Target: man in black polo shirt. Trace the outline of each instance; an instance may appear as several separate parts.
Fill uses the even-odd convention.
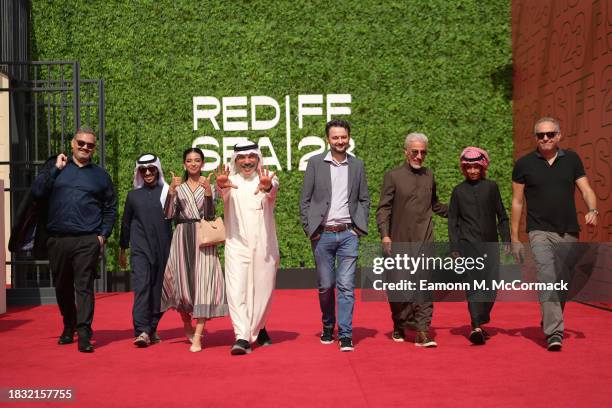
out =
[[[91,129],[79,129],[71,142],[72,156],[68,157],[61,152],[57,157],[54,166],[42,169],[32,186],[32,193],[35,198],[48,197],[48,215],[47,228],[50,236],[47,242],[50,267],[54,278],[57,302],[63,317],[64,329],[58,341],[59,345],[72,343],[75,331],[78,335],[78,349],[82,352],[93,352],[93,347],[90,342],[92,331],[91,327],[94,313],[94,283],[98,258],[103,246],[111,233],[116,215],[116,198],[111,178],[105,170],[91,162],[96,143],[96,136]]]
[[[596,196],[589,184],[581,160],[574,151],[559,149],[558,144],[562,137],[559,123],[555,118],[543,117],[536,122],[534,128],[537,150],[522,157],[515,164],[512,177],[513,194],[512,203],[511,237],[513,252],[518,261],[523,258],[523,247],[519,240],[519,225],[525,199],[527,204],[527,230],[531,247],[538,271],[538,281],[555,283],[562,273],[559,267],[565,263],[558,258],[568,256],[571,244],[577,242],[580,229],[577,219],[574,195],[577,185],[589,210],[585,217],[585,224],[595,226],[597,222]],[[547,348],[551,351],[559,351],[562,345],[563,333],[563,303],[555,292],[541,292],[540,297],[542,320],[542,328],[547,338]]]

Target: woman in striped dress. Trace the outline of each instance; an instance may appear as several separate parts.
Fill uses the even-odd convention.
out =
[[[201,339],[203,334],[205,321],[210,318],[228,315],[228,308],[225,292],[224,278],[219,260],[216,246],[208,246],[201,250],[196,244],[196,235],[199,220],[203,218],[211,220],[215,218],[215,210],[209,178],[200,175],[204,159],[202,151],[197,148],[189,148],[183,154],[185,173],[184,180],[172,174],[172,180],[164,209],[166,218],[175,220],[176,225],[171,244],[170,253],[164,276],[161,311],[165,311],[171,307],[181,313],[186,335],[192,343],[189,351],[196,352],[201,351],[202,346]],[[198,319],[194,330],[191,323],[191,319]]]

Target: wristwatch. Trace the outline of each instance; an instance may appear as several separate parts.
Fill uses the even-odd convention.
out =
[[[596,215],[600,214],[598,213],[600,212],[596,209],[589,209],[588,213],[589,212],[591,212],[595,214]]]

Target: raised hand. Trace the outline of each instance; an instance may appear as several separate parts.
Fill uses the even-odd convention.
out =
[[[211,187],[210,180],[213,174],[214,173],[208,173],[210,174],[206,177],[204,176],[200,176],[198,181],[199,185],[203,187],[207,192],[211,192]]]
[[[173,196],[176,192],[176,188],[181,184],[182,184],[182,179],[181,177],[177,177],[171,170],[170,172],[172,179],[169,189],[169,193]]]
[[[65,154],[61,153],[57,156],[57,157],[55,166],[60,170],[61,170],[66,166],[67,162],[67,157]]]
[[[260,181],[255,193],[256,194],[261,191],[262,192],[267,192],[271,189],[272,185],[272,181],[276,173],[269,171],[267,167],[265,168],[261,167],[258,171],[259,181]]]
[[[229,179],[229,168],[226,166],[220,165],[214,173],[217,185],[219,189],[230,188],[228,187],[235,188],[239,188],[233,184]]]

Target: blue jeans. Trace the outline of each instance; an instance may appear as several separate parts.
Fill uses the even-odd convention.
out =
[[[337,288],[338,296],[338,336],[352,338],[352,320],[354,304],[354,282],[359,243],[358,236],[351,229],[340,232],[322,232],[319,240],[311,241],[318,277],[319,302],[322,314],[323,327],[334,327],[336,322],[335,311],[335,288]]]

